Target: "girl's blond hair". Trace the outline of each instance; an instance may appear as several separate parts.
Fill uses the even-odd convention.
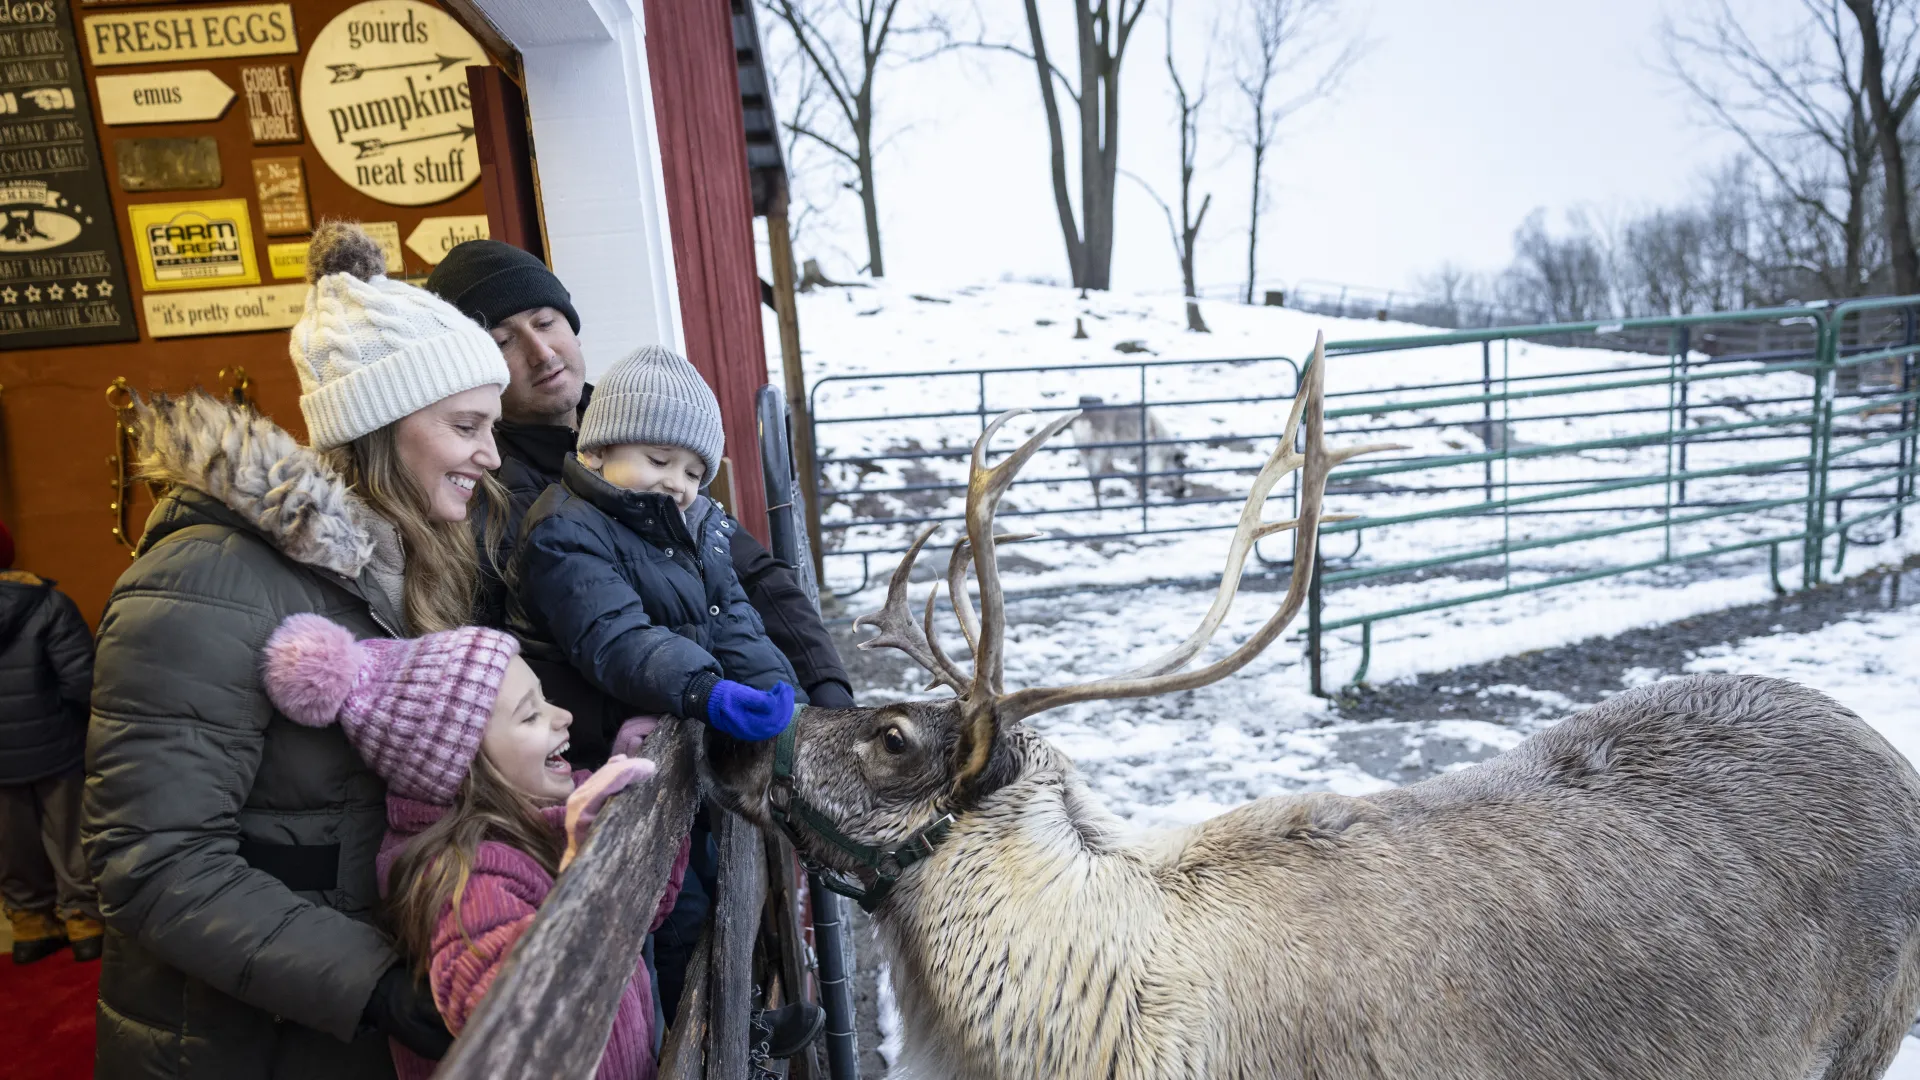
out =
[[[461,902],[481,842],[502,842],[532,857],[550,876],[557,876],[564,845],[560,832],[549,826],[530,797],[511,786],[483,754],[478,754],[456,794],[453,806],[429,827],[407,841],[390,868],[385,910],[398,945],[416,973],[425,976],[441,914],[451,906],[456,928],[470,948],[476,948],[460,917]]]
[[[407,634],[421,635],[470,625],[474,620],[483,560],[499,575],[497,555],[505,524],[508,495],[491,473],[482,473],[473,510],[485,515],[479,543],[469,522],[445,522],[432,519],[428,495],[402,465],[397,447],[395,425],[388,425],[327,453],[330,462],[369,506],[398,529],[405,556],[403,603]]]

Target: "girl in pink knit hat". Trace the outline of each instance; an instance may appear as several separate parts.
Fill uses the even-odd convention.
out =
[[[609,796],[654,772],[653,762],[629,756],[655,722],[649,717],[629,721],[615,740],[616,754],[598,771],[573,773],[564,759],[572,715],[546,702],[512,635],[471,626],[405,640],[355,640],[348,630],[316,614],[287,618],[266,646],[265,685],[273,704],[294,721],[315,727],[339,723],[358,753],[388,784],[388,831],[376,863],[397,943],[427,981],[449,1030],[458,1035],[559,875],[583,843],[593,819]],[[653,992],[644,960],[625,989],[597,1075],[600,1080],[650,1080],[653,1076]],[[394,1041],[393,1052],[400,1080],[426,1080],[435,1065]],[[689,857],[684,840],[653,921],[657,927],[673,907]]]

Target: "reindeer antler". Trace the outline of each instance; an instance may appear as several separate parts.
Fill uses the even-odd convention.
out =
[[[965,678],[932,638],[933,597],[929,598],[924,624],[916,625],[906,610],[906,576],[932,528],[920,534],[894,573],[884,611],[858,620],[883,632],[861,647],[899,647],[960,696],[965,710],[955,785],[964,787],[984,769],[995,737],[1002,726],[1053,708],[1083,701],[1142,697],[1205,686],[1240,670],[1282,634],[1304,603],[1312,575],[1319,526],[1326,521],[1350,520],[1352,515],[1323,515],[1322,504],[1329,470],[1354,456],[1401,446],[1381,443],[1331,451],[1324,443],[1324,340],[1318,336],[1278,446],[1254,479],[1228,551],[1227,562],[1214,600],[1200,626],[1177,647],[1147,664],[1111,678],[1063,686],[1004,691],[1005,603],[997,568],[996,544],[1030,537],[992,534],[993,518],[1002,494],[1039,447],[1078,418],[1078,411],[1051,422],[990,469],[984,464],[988,445],[1001,426],[1025,410],[1004,413],[993,420],[974,443],[966,508],[967,538],[956,544],[949,564],[948,591],[964,636],[974,651],[972,678]],[[1236,596],[1247,556],[1258,539],[1290,528],[1295,532],[1293,565],[1286,594],[1278,608],[1252,637],[1219,661],[1191,671],[1180,670],[1202,651],[1223,623]],[[1281,477],[1302,469],[1299,516],[1270,524],[1260,520],[1264,504]],[[981,596],[978,623],[967,599],[965,585],[968,549]],[[1303,421],[1306,429],[1304,453],[1292,449]]]

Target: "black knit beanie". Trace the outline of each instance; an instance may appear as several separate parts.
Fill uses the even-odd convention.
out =
[[[559,279],[537,257],[499,240],[481,239],[467,241],[453,247],[429,275],[425,287],[490,329],[517,313],[548,306],[563,313],[576,334],[580,331],[580,319]]]

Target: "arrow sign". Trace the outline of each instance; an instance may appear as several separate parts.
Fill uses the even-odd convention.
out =
[[[210,70],[188,69],[125,75],[102,75],[97,78],[99,108],[103,121],[110,125],[211,121],[222,116],[236,95],[234,90]]]
[[[395,140],[385,140],[377,138],[362,140],[355,140],[354,144],[358,150],[356,160],[378,155],[392,147],[458,135],[464,140],[472,138],[475,133],[475,127],[462,125],[450,131]]]
[[[458,57],[438,53],[434,59],[369,67],[365,67],[352,63],[331,64],[327,66],[332,74],[332,84],[354,81],[369,73],[427,66],[439,64],[438,70],[443,72],[453,65],[469,61],[471,57]]]

